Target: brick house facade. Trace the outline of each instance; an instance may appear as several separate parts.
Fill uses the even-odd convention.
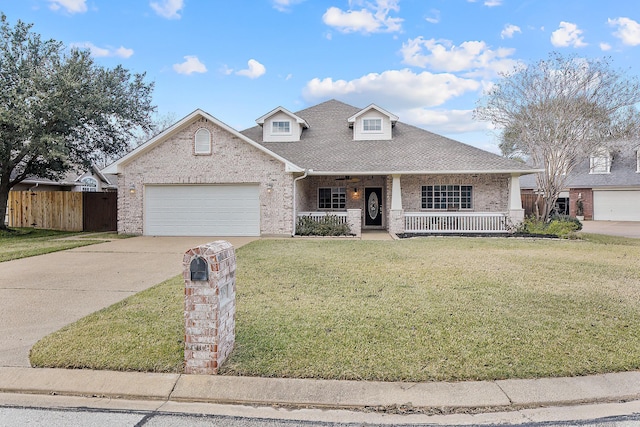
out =
[[[105,169],[106,173],[118,174],[118,230],[122,233],[162,235],[295,235],[295,221],[303,213],[320,212],[360,217],[359,228],[376,228],[403,233],[407,215],[428,218],[431,223],[463,224],[469,219],[462,217],[501,216],[516,222],[523,217],[518,177],[536,171],[525,165],[399,122],[397,117],[374,105],[361,109],[332,100],[293,114],[281,107],[257,119],[258,126],[239,132],[201,110],[197,110]],[[432,219],[434,213],[451,217]]]

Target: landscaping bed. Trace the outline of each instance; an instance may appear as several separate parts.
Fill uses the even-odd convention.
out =
[[[640,369],[640,240],[630,239],[582,240],[475,238],[454,237],[392,241],[264,239],[238,249],[236,348],[222,368],[223,375],[397,381],[448,381],[583,375]],[[32,349],[32,365],[100,369],[181,372],[183,343],[183,282],[180,275],[171,280],[88,317],[45,338]]]

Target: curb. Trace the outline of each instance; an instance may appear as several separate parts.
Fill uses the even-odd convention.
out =
[[[435,414],[497,412],[539,407],[627,401],[640,399],[640,371],[578,377],[488,381],[415,383],[244,377],[128,372],[17,367],[0,367],[0,393],[6,393],[104,397],[119,399],[146,400],[268,406],[295,408],[344,409],[406,414],[412,413]]]

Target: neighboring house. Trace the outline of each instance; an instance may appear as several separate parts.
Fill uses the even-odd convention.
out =
[[[601,148],[578,164],[569,174],[567,178],[567,186],[561,194],[557,206],[560,213],[576,216],[577,201],[582,199],[585,219],[590,220],[621,221],[640,221],[640,146],[630,143],[628,144],[619,144],[618,148],[612,149]],[[536,193],[537,189],[534,175],[522,176],[520,181],[523,197],[527,193]]]
[[[109,174],[104,174],[97,166],[92,165],[89,170],[75,178],[76,188],[72,191],[95,192],[113,192],[117,191],[117,175]]]
[[[113,175],[104,174],[97,166],[93,165],[85,172],[79,175],[74,170],[66,174],[64,178],[57,180],[35,177],[29,177],[12,187],[11,191],[72,191],[95,192],[106,192],[117,191],[117,176]]]
[[[202,110],[195,111],[103,170],[118,175],[118,232],[151,235],[295,235],[295,222],[300,215],[321,216],[330,213],[348,223],[357,236],[362,229],[386,229],[393,233],[416,232],[504,232],[509,225],[524,218],[520,197],[519,176],[539,171],[528,166],[400,122],[397,116],[375,105],[362,109],[333,100],[293,113],[281,106],[257,119],[258,125],[240,133]]]

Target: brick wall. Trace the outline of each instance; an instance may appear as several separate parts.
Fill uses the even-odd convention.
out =
[[[118,231],[122,233],[142,234],[144,221],[143,215],[144,184],[213,184],[260,183],[261,234],[290,234],[292,226],[292,177],[290,173],[286,173],[284,164],[204,118],[198,118],[161,142],[151,150],[140,155],[130,163],[123,165],[118,182]],[[208,155],[193,155],[194,134],[197,130],[204,127],[212,133],[212,153]],[[272,192],[267,191],[267,183],[272,184]],[[135,187],[135,194],[129,191],[131,185]]]
[[[593,220],[593,192],[591,188],[572,188],[569,192],[569,215],[575,217],[576,215],[577,208],[576,204],[578,199],[581,198],[583,202],[583,211],[585,220]]]
[[[422,210],[422,186],[427,185],[471,185],[473,188],[473,211],[480,212],[506,212],[508,209],[509,197],[510,175],[479,175],[475,177],[468,175],[407,175],[401,177],[402,197],[403,208],[405,212],[413,212]]]

